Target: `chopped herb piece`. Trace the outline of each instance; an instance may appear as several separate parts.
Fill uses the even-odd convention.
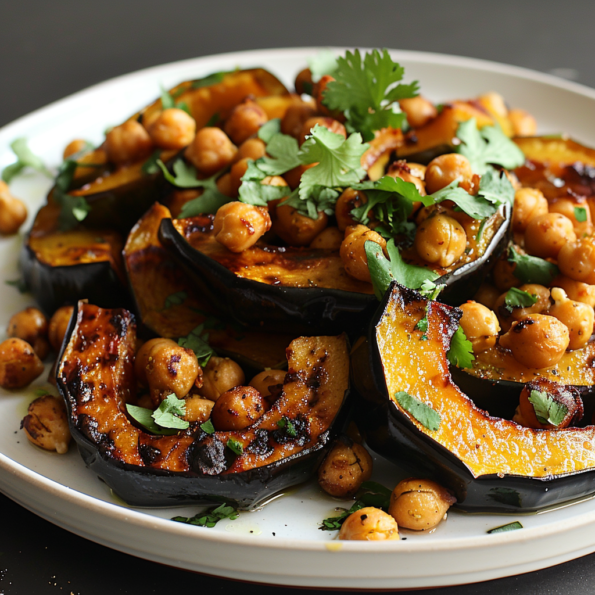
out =
[[[172,393],[165,398],[160,404],[158,408],[153,412],[152,416],[156,424],[162,428],[185,429],[189,428],[189,422],[179,417],[185,415],[186,407],[185,399],[179,399]]]
[[[487,531],[488,534],[500,533],[501,532],[506,532],[514,530],[522,529],[523,527],[521,523],[517,521],[513,522],[505,525],[497,527]]]
[[[291,192],[290,186],[272,185],[261,184],[261,182],[252,180],[243,180],[239,190],[239,200],[244,203],[259,206],[267,206],[268,202],[287,197]]]
[[[38,156],[34,154],[28,146],[26,138],[22,137],[15,140],[9,145],[17,158],[16,162],[5,167],[2,172],[2,180],[9,184],[15,176],[19,174],[24,168],[29,167],[38,171],[51,178],[53,175]]]
[[[187,291],[181,291],[167,296],[164,307],[164,311],[176,305],[181,305],[188,297]]]
[[[173,108],[175,107],[175,101],[171,94],[161,85],[161,105],[163,110]]]
[[[334,52],[327,50],[322,50],[307,60],[311,73],[313,82],[318,82],[324,75],[333,75],[338,67],[337,58]]]
[[[374,138],[374,131],[387,127],[400,128],[406,118],[397,106],[399,100],[417,95],[418,88],[417,81],[407,85],[398,83],[403,78],[404,70],[399,64],[394,62],[385,48],[382,52],[375,50],[362,56],[358,49],[353,52],[347,51],[345,56],[336,58],[337,67],[333,73],[335,81],[331,81],[325,89],[323,103],[332,110],[339,110],[345,113],[347,129],[351,132],[361,132],[365,141]]]
[[[173,435],[177,433],[177,430],[164,428],[158,425],[153,417],[153,411],[150,409],[130,404],[126,404],[126,408],[131,417],[147,430],[152,433],[160,435]]]
[[[183,101],[177,103],[175,107],[185,112],[190,116],[192,117],[192,114],[190,109],[187,103]]]
[[[281,175],[301,164],[298,144],[296,139],[288,135],[278,133],[271,136],[266,148],[268,157],[264,157],[256,161],[256,166],[267,176],[272,176]]]
[[[229,438],[226,444],[227,447],[233,452],[238,455],[241,455],[243,452],[243,445],[238,441],[232,438]]]
[[[258,131],[257,136],[266,144],[270,143],[271,139],[277,134],[281,134],[281,122],[280,118],[275,118],[270,120],[260,127]]]
[[[219,113],[214,113],[211,117],[207,122],[204,127],[212,127],[216,125],[220,120],[221,118]]]
[[[557,427],[562,423],[568,412],[568,408],[563,404],[557,402],[545,392],[532,390],[528,400],[532,404],[538,421],[542,424],[550,424]]]
[[[458,152],[469,159],[473,172],[482,175],[488,171],[491,164],[499,165],[507,169],[513,169],[522,165],[525,160],[524,154],[516,144],[506,136],[498,126],[485,126],[478,130],[476,119],[472,117],[469,121],[460,123],[456,135],[462,143],[456,148]]]
[[[29,289],[24,279],[22,278],[17,278],[19,279],[11,280],[5,280],[5,284],[16,288],[21,294],[29,291]]]
[[[159,166],[156,162],[160,159],[161,151],[160,149],[156,149],[151,155],[145,162],[141,168],[141,171],[146,175],[156,174],[159,170]]]
[[[577,222],[583,222],[587,221],[587,212],[585,207],[574,207],[574,216]]]
[[[193,89],[201,88],[206,86],[210,86],[219,83],[223,81],[225,75],[234,71],[222,71],[220,72],[213,73],[203,78],[193,81],[191,87]]]
[[[538,297],[535,295],[514,287],[509,289],[505,296],[505,303],[506,309],[510,312],[512,312],[514,308],[523,308],[531,306],[538,302]]]
[[[460,368],[472,368],[473,364],[472,363],[475,358],[473,354],[472,344],[467,338],[461,326],[459,326],[452,338],[450,347],[447,356],[450,363]]]
[[[420,288],[418,289],[419,293],[425,297],[430,300],[436,300],[441,291],[447,286],[444,284],[436,284],[428,279],[423,281]]]
[[[224,503],[216,507],[211,508],[196,514],[192,517],[175,516],[171,520],[188,524],[210,528],[213,528],[220,520],[227,519],[234,520],[239,517],[239,513],[236,508],[235,508]]]
[[[394,395],[399,405],[413,416],[418,422],[431,431],[436,431],[439,429],[441,418],[439,414],[433,409],[418,399],[401,390]]]
[[[340,193],[334,189],[321,186],[314,186],[310,195],[306,201],[299,198],[298,190],[294,190],[287,199],[283,201],[280,205],[287,205],[296,209],[299,213],[312,219],[318,219],[319,212],[323,212],[330,216],[334,214],[334,208]]]
[[[413,329],[417,330],[424,332],[427,331],[428,327],[428,321],[427,316],[418,321],[418,322]]]
[[[156,163],[162,171],[167,181],[176,186],[182,188],[192,188],[203,187],[206,180],[199,180],[197,177],[197,171],[195,167],[187,163],[181,158],[174,162],[173,167],[174,174],[170,173],[164,163],[160,159],[156,159]],[[207,178],[209,181],[211,178]]]
[[[209,435],[214,433],[215,429],[211,420],[210,419],[200,425],[200,427],[205,433],[209,434]]]
[[[297,432],[295,427],[291,421],[287,417],[283,416],[277,423],[277,426],[281,429],[285,430],[285,433],[289,436],[293,438],[297,437]]]
[[[559,274],[559,270],[556,265],[538,257],[520,254],[511,246],[508,260],[517,264],[512,274],[525,284],[533,283],[548,286],[553,279]]]
[[[189,335],[178,339],[178,344],[183,347],[192,349],[196,355],[201,367],[205,367],[210,359],[215,353],[214,349],[208,344],[209,334],[204,333],[205,327],[205,322],[196,327]]]

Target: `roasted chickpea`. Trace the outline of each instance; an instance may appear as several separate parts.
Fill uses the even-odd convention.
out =
[[[591,235],[593,231],[591,212],[586,201],[580,202],[570,199],[561,198],[549,203],[549,212],[562,214],[569,219],[572,223],[575,234],[579,239]],[[579,219],[585,219],[580,222]]]
[[[508,118],[512,126],[514,136],[534,136],[537,132],[537,124],[535,118],[529,113],[520,109],[513,109],[508,112]]]
[[[237,196],[240,187],[242,183],[241,179],[247,171],[249,164],[251,160],[248,158],[242,158],[234,163],[229,173],[229,190],[232,196]]]
[[[456,498],[446,489],[431,480],[410,478],[402,481],[396,486],[391,495],[389,513],[396,521],[400,527],[421,531],[433,529],[443,520],[450,506],[456,502]]]
[[[399,105],[402,111],[406,114],[408,123],[411,127],[416,128],[423,126],[437,116],[437,109],[430,101],[420,95],[410,98],[406,98],[399,101]]]
[[[524,284],[519,287],[520,290],[528,293],[538,300],[530,306],[508,308],[505,303],[507,292],[504,293],[499,297],[494,305],[494,310],[499,319],[502,330],[508,331],[515,320],[519,320],[528,315],[545,313],[550,308],[551,302],[549,289],[539,284]]]
[[[198,363],[196,356],[192,350],[179,346],[174,340],[163,338],[158,338],[146,341],[137,353],[135,364],[135,371],[138,382],[143,386],[148,386],[153,404],[156,408],[169,394],[173,393],[179,398],[185,397],[195,385],[200,386],[202,378],[202,371]]]
[[[328,74],[321,77],[314,87],[314,97],[316,101],[316,105],[318,112],[326,116],[334,116],[332,117],[342,116],[342,114],[333,112],[326,106],[324,99],[327,86],[329,83],[335,81],[335,78]]]
[[[63,306],[54,312],[49,322],[48,331],[48,338],[51,346],[55,353],[59,351],[63,342],[66,332],[74,311],[74,306]]]
[[[4,181],[0,180],[0,234],[11,235],[17,233],[19,229],[26,219],[28,211],[25,205],[22,201],[11,194],[8,186]]]
[[[494,114],[502,118],[506,118],[508,114],[508,109],[502,95],[492,91],[478,97],[477,101],[487,109],[492,114]]]
[[[501,293],[495,286],[488,283],[482,283],[479,288],[474,297],[475,301],[493,310],[496,302]]]
[[[269,370],[265,370],[259,373],[249,382],[249,386],[255,388],[265,399],[271,396],[270,388],[279,385],[283,385],[287,372],[283,370],[271,369]]]
[[[500,327],[496,314],[491,310],[485,306],[474,301],[469,301],[459,306],[463,313],[460,323],[467,338],[472,344],[474,353],[480,353],[494,346],[497,340]]]
[[[462,155],[455,153],[450,153],[434,158],[428,165],[426,170],[425,179],[426,190],[430,195],[445,187],[457,179],[461,182],[471,183],[473,176],[473,172],[469,160]]]
[[[323,212],[318,212],[318,219],[312,219],[305,215],[300,214],[295,208],[287,205],[279,205],[276,209],[276,222],[273,230],[280,238],[292,246],[305,246],[310,244],[313,240],[328,224],[328,216]]]
[[[216,182],[217,188],[221,193],[231,198],[237,197],[239,186],[235,187],[232,183],[232,179],[229,171],[218,178]],[[200,190],[198,194],[199,196],[203,193]]]
[[[271,226],[271,220],[267,208],[250,205],[237,201],[223,204],[217,211],[213,225],[213,230],[216,240],[232,252],[239,253],[253,246]]]
[[[316,110],[312,105],[304,102],[289,106],[281,121],[281,131],[282,133],[298,139],[302,130],[304,123],[315,116]]]
[[[306,68],[301,71],[297,74],[295,81],[295,89],[297,94],[306,94],[310,95],[313,93],[313,89],[314,85],[310,68]]]
[[[339,532],[338,538],[341,540],[365,540],[370,541],[399,540],[398,527],[397,523],[392,516],[377,508],[371,507],[365,507],[351,514],[344,522]]]
[[[68,424],[66,409],[62,399],[46,394],[34,400],[28,407],[28,414],[23,418],[21,426],[30,442],[48,451],[55,451],[60,454],[65,454],[68,450],[71,437]]]
[[[231,113],[224,126],[224,130],[231,140],[237,145],[242,143],[250,137],[258,132],[259,128],[268,121],[267,113],[252,99],[248,99],[236,106]]]
[[[163,149],[172,150],[178,150],[187,146],[194,138],[196,130],[196,121],[186,111],[176,108],[171,108],[163,110],[152,123],[148,130],[150,138],[156,146]]]
[[[210,418],[214,403],[210,400],[200,396],[201,395],[190,395],[184,398],[186,407],[184,418],[186,421],[204,423]]]
[[[236,157],[238,149],[221,129],[214,127],[206,127],[199,130],[196,134],[193,141],[188,147],[185,152],[185,157],[203,174],[209,176],[226,167],[232,163]]]
[[[362,445],[355,443],[349,445],[339,439],[326,456],[318,470],[318,483],[325,492],[337,498],[348,498],[353,497],[364,481],[368,481],[372,475],[373,461],[370,455]]]
[[[495,285],[500,292],[505,292],[514,287],[519,287],[521,284],[521,280],[514,275],[514,271],[516,268],[516,264],[510,261],[505,257],[501,257],[496,263],[492,272],[492,277]]]
[[[267,405],[265,400],[258,390],[250,386],[236,386],[221,394],[215,403],[211,415],[211,419],[215,428],[220,431],[226,431],[241,430],[250,426],[256,421],[261,418],[266,411]]]
[[[388,175],[400,178],[407,182],[412,183],[415,185],[421,196],[426,196],[426,188],[423,180],[418,177],[409,171],[409,169],[400,168],[389,171]],[[414,203],[414,209],[415,211],[417,207],[415,205],[419,205],[419,203]]]
[[[576,241],[576,235],[573,229],[572,222],[566,217],[558,213],[550,213],[532,218],[525,231],[525,248],[528,253],[543,258],[556,258],[562,247],[567,243]]]
[[[563,275],[558,275],[549,286],[554,287],[559,287],[563,289],[570,299],[587,304],[593,308],[595,308],[595,285],[591,285],[578,281],[572,279]]]
[[[203,386],[198,389],[199,394],[212,401],[217,401],[221,394],[237,386],[243,385],[245,381],[245,376],[241,368],[237,363],[230,359],[212,356],[204,369],[203,378]]]
[[[548,314],[558,319],[568,328],[570,340],[569,341],[568,349],[572,350],[579,349],[586,345],[593,333],[594,317],[594,312],[593,308],[586,304],[576,301],[568,299],[566,293],[561,288],[553,288],[551,294],[555,303],[549,309]]]
[[[300,145],[304,143],[307,137],[311,136],[311,130],[317,125],[325,127],[330,131],[336,134],[338,134],[346,138],[347,134],[345,127],[343,124],[333,118],[320,116],[318,117],[313,117],[306,120],[302,126],[298,140]]]
[[[376,232],[363,225],[358,225],[350,232],[346,229],[346,235],[340,247],[340,254],[343,265],[347,273],[358,280],[371,283],[371,279],[365,247],[366,241],[371,241],[380,245],[383,250],[386,248],[386,240]]]
[[[105,148],[109,161],[118,165],[141,160],[149,156],[153,148],[153,143],[145,128],[135,120],[130,120],[120,125],[115,127],[106,135]]]
[[[65,148],[63,152],[63,160],[66,160],[76,154],[83,150],[87,147],[87,142],[83,139],[75,139],[68,144]]]
[[[576,281],[580,281],[589,285],[595,285],[595,241],[591,238],[583,238],[574,242],[570,242],[562,246],[558,255],[558,265],[562,274]]]
[[[344,238],[344,234],[336,227],[328,227],[315,237],[313,241],[311,242],[310,247],[314,248],[330,250],[336,251],[339,250]]]
[[[36,308],[30,307],[13,315],[10,319],[7,328],[7,333],[8,337],[15,337],[27,342],[32,346],[35,352],[41,360],[45,359],[49,352],[50,346],[48,340],[48,321],[44,314]]]
[[[541,191],[533,188],[521,188],[515,192],[513,215],[512,216],[512,227],[514,232],[522,233],[525,231],[530,221],[534,218],[548,213],[548,202]]]
[[[566,326],[554,317],[543,314],[530,314],[513,323],[509,331],[500,337],[500,346],[510,350],[517,361],[526,367],[539,369],[556,365],[561,359],[569,344],[569,332]]]
[[[28,385],[43,372],[44,368],[43,364],[29,344],[22,340],[17,338],[10,338],[0,343],[0,387],[7,389],[15,389],[22,388]]]
[[[344,232],[347,227],[356,223],[351,214],[351,211],[356,208],[367,202],[367,197],[362,191],[358,191],[348,187],[339,197],[335,205],[335,215],[337,222],[337,226],[340,231]]]
[[[258,138],[249,138],[239,146],[236,159],[247,159],[256,160],[265,156],[266,150],[265,142]]]
[[[442,267],[447,267],[458,261],[465,251],[467,240],[465,231],[461,224],[453,218],[442,214],[436,214],[423,221],[417,229],[414,244],[419,256],[429,263],[436,264]]]

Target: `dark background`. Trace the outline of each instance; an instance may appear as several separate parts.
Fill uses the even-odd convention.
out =
[[[391,1],[269,0],[193,0],[104,0],[12,1],[0,1],[0,125],[92,84],[148,66],[222,52],[273,47],[336,46],[386,47],[446,53],[487,59],[553,73],[595,87],[594,44],[595,1],[591,0],[509,0]],[[267,595],[279,592],[282,588],[254,586],[191,574],[127,556],[76,537],[38,518],[0,495],[0,595],[101,595],[203,592],[222,594],[242,593]],[[501,594],[577,595],[595,591],[595,554],[551,569],[482,584],[434,590],[436,594]]]

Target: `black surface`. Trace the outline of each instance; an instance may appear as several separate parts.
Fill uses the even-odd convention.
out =
[[[449,53],[489,59],[546,71],[565,68],[578,81],[595,87],[595,70],[593,66],[593,29],[595,2],[588,0],[564,2],[548,0],[502,0],[495,2],[468,0],[402,2],[398,0],[380,2],[305,0],[294,2],[278,0],[225,1],[104,0],[100,2],[65,0],[50,2],[24,0],[0,3],[0,81],[0,125],[101,80],[157,64],[219,52],[271,47],[321,45],[378,46]],[[278,593],[280,588],[247,585],[189,573],[126,556],[72,535],[39,518],[0,495],[0,595],[96,595],[184,593]],[[595,591],[595,554],[563,565],[529,574],[475,585],[434,590],[435,594],[503,594],[576,595]]]

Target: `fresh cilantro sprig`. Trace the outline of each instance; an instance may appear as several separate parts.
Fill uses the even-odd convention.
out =
[[[179,399],[172,393],[166,397],[154,412],[150,409],[130,404],[125,405],[130,416],[146,429],[155,434],[168,435],[176,434],[178,430],[183,430],[189,428],[189,422],[180,417],[185,415],[185,409],[186,405],[184,399]]]
[[[416,81],[410,84],[400,84],[405,70],[393,60],[385,48],[382,52],[375,50],[362,56],[358,49],[353,52],[347,51],[345,56],[336,58],[337,66],[333,73],[335,80],[328,83],[324,92],[323,102],[329,109],[342,111],[345,115],[347,129],[351,132],[360,132],[365,140],[374,139],[374,132],[386,127],[400,128],[405,120],[405,116],[398,107],[399,100],[417,95],[418,85]]]
[[[515,287],[513,287],[506,292],[505,299],[505,308],[512,313],[515,308],[521,308],[530,307],[539,301],[537,296],[526,291],[521,290]]]
[[[174,521],[197,526],[212,528],[221,520],[227,519],[231,520],[235,520],[239,517],[239,513],[235,507],[225,504],[224,503],[216,507],[210,508],[204,511],[198,513],[192,517],[175,516],[170,520]]]
[[[66,159],[60,166],[55,181],[54,189],[52,193],[52,198],[61,208],[58,221],[59,227],[62,231],[71,229],[86,219],[92,208],[83,196],[73,196],[68,193],[76,170],[79,165],[74,159]]]
[[[512,245],[509,250],[508,261],[517,264],[513,271],[514,276],[518,278],[523,284],[530,284],[534,283],[548,286],[553,279],[559,274],[559,269],[556,265],[538,257],[520,254]]]
[[[453,336],[451,342],[447,357],[451,364],[460,368],[472,368],[474,359],[472,343],[467,338],[461,326],[459,326]]]
[[[568,413],[568,408],[563,404],[557,402],[545,392],[536,390],[532,390],[528,399],[533,406],[537,419],[542,424],[550,424],[557,427],[561,424]]]
[[[8,184],[12,181],[12,179],[24,169],[28,167],[40,172],[48,177],[52,178],[53,174],[46,166],[40,157],[34,154],[28,146],[26,138],[22,137],[14,140],[10,146],[17,159],[16,162],[5,167],[2,172],[2,180]]]
[[[178,339],[178,344],[183,347],[191,349],[195,354],[201,367],[205,367],[212,356],[215,355],[215,350],[208,344],[209,337],[208,333],[205,333],[205,323],[202,323],[193,329],[189,335]]]
[[[473,172],[482,175],[493,165],[499,165],[507,169],[513,169],[522,165],[525,160],[524,154],[518,146],[504,134],[499,126],[484,126],[480,130],[474,117],[469,120],[459,124],[456,135],[461,142],[455,150],[469,159]]]

